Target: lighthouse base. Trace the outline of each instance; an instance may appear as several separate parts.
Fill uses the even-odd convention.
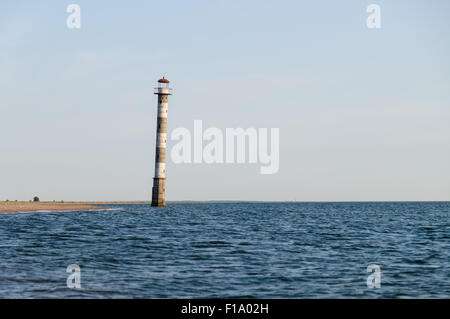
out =
[[[165,197],[165,178],[154,178],[152,192],[152,201],[151,206],[157,207],[161,207],[166,206]]]

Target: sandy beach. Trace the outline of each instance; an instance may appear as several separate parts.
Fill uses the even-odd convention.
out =
[[[96,206],[92,204],[82,203],[77,203],[71,202],[67,203],[55,202],[0,202],[0,213],[24,212],[41,211],[67,211],[90,210],[96,210],[105,209],[105,207]]]

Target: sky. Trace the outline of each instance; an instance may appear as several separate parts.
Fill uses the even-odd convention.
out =
[[[168,155],[166,200],[356,201],[395,201],[450,200],[450,1],[442,0],[242,1],[227,0],[165,1],[18,1],[0,2],[0,200],[28,200],[37,195],[42,200],[150,200],[154,165],[157,105],[153,89],[161,75],[170,80],[175,93],[169,99],[168,133],[182,126],[193,132],[194,120],[202,120],[203,128],[279,128],[279,169],[276,174],[262,175],[259,164],[175,164]],[[69,29],[66,24],[68,4],[77,3],[81,9],[81,29]],[[369,29],[366,24],[369,4],[380,5],[381,29]],[[168,140],[168,154],[177,141]]]

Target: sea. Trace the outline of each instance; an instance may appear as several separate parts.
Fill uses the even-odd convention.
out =
[[[172,204],[162,208],[155,208],[145,204],[127,205],[108,205],[111,209],[95,211],[45,212],[0,214],[0,298],[450,298],[450,202],[393,202],[247,203],[198,203]]]

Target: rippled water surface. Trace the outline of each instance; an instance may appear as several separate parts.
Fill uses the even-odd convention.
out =
[[[450,298],[450,203],[255,203],[233,204],[176,204],[163,208],[153,208],[146,205],[118,205],[116,211],[1,214],[0,219],[0,297],[7,298],[168,298],[252,297],[267,298],[408,298]],[[66,269],[69,264],[78,264],[81,268],[81,290],[72,290],[66,287],[67,276]],[[368,264],[378,264],[381,268],[381,287],[372,289],[366,286]]]

